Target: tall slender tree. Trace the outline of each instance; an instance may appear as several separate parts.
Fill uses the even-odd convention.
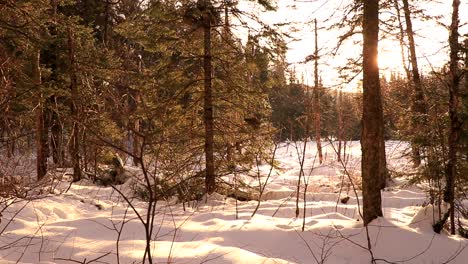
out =
[[[363,29],[363,105],[362,128],[361,140],[362,152],[362,178],[363,200],[363,218],[365,225],[369,224],[372,220],[382,215],[381,198],[381,186],[382,180],[385,176],[384,172],[386,164],[382,161],[385,159],[385,148],[382,152],[383,132],[383,111],[380,87],[379,70],[377,59],[378,54],[379,14],[379,0],[364,0]]]
[[[132,141],[133,162],[134,166],[138,166],[138,165],[140,161],[138,157],[142,154],[138,152],[140,152],[140,131],[141,123],[139,118],[135,117],[133,121],[132,135],[133,143]],[[135,105],[136,109],[141,99],[140,91],[136,90],[133,94],[133,101]],[[141,56],[139,56],[138,67],[138,72],[141,76],[143,70],[142,67],[142,60]]]
[[[319,87],[318,64],[319,55],[318,52],[318,36],[317,21],[315,18],[314,22],[315,30],[315,40],[314,63],[314,82],[313,97],[314,115],[315,133],[317,149],[320,165],[323,161],[323,156],[321,142],[321,111],[320,106]]]
[[[73,169],[73,181],[79,181],[81,178],[80,153],[80,127],[79,120],[80,116],[78,104],[79,95],[78,92],[78,82],[77,71],[75,63],[75,46],[73,33],[71,28],[68,28],[68,54],[69,64],[70,86],[70,92],[71,96],[70,105],[70,111],[72,118],[72,127],[70,147],[70,153]]]
[[[458,29],[459,27],[459,12],[460,0],[453,0],[452,5],[453,10],[452,13],[449,38],[450,54],[450,62],[449,66],[450,72],[449,95],[449,108],[450,126],[448,142],[448,161],[446,167],[446,187],[444,193],[444,201],[450,204],[450,230],[451,234],[455,234],[455,184],[457,173],[457,151],[462,125],[462,121],[460,120],[458,111],[460,98],[461,72],[459,68],[459,56],[458,56],[460,45],[458,41],[459,35]]]
[[[343,143],[343,148],[345,148],[345,142],[343,142],[344,138],[343,133],[344,135],[344,130],[343,109],[343,98],[342,91],[340,88],[338,92],[337,90],[337,97],[336,104],[337,110],[336,108],[338,121],[337,128],[338,149],[337,152],[338,160],[345,160],[345,149],[343,149],[343,156],[341,155],[342,153],[342,145]]]
[[[411,75],[410,71],[407,65],[407,62],[405,54],[406,53],[405,36],[405,31],[403,27],[401,13],[401,9],[399,4],[399,0],[394,0],[394,5],[396,12],[396,16],[398,24],[399,33],[398,38],[400,46],[400,53],[402,61],[402,65],[405,71],[406,76],[409,81],[411,77]]]
[[[406,33],[408,40],[410,54],[411,70],[411,76],[413,85],[412,98],[412,127],[415,134],[412,139],[412,158],[415,167],[419,166],[421,162],[421,136],[424,132],[424,124],[428,123],[426,118],[427,112],[425,103],[422,83],[419,71],[416,50],[416,46],[414,38],[414,34],[411,17],[411,14],[408,0],[402,0],[405,18],[406,28]]]
[[[40,49],[37,49],[34,53],[31,60],[32,62],[32,77],[33,83],[35,87],[38,91],[38,99],[36,108],[35,112],[36,120],[36,161],[37,179],[40,180],[46,175],[47,171],[47,136],[45,124],[44,95],[43,94],[40,61]]]
[[[212,76],[211,34],[212,24],[212,6],[210,0],[198,0],[199,7],[202,11],[203,40],[204,46],[203,66],[204,72],[204,97],[203,95],[204,104],[203,108],[204,112],[205,140],[204,146],[206,167],[205,172],[205,183],[206,193],[210,194],[214,192],[216,187],[215,178],[214,143],[214,128],[213,105]]]
[[[50,130],[51,134],[50,139],[50,144],[54,165],[63,166],[64,155],[63,150],[63,129],[62,120],[60,120],[59,107],[60,101],[59,96],[53,94],[46,101],[51,109],[47,111],[50,119]],[[59,74],[58,66],[59,62],[58,60],[59,48],[57,44],[58,23],[57,14],[58,0],[53,0],[49,3],[51,4],[50,12],[51,16],[48,28],[50,38],[47,49],[43,53],[43,60],[49,69],[50,68],[51,73],[48,81],[52,83],[57,83]]]

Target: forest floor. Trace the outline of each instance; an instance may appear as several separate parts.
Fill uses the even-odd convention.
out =
[[[239,201],[216,194],[210,196],[204,201],[186,207],[172,202],[157,203],[152,252],[156,263],[371,263],[371,253],[367,250],[369,237],[373,255],[378,263],[468,263],[468,240],[445,233],[435,234],[432,230],[433,211],[429,205],[425,184],[412,184],[404,177],[394,178],[393,184],[382,192],[383,217],[372,222],[366,232],[359,215],[356,194],[361,198],[361,190],[354,191],[330,144],[324,147],[324,163],[319,165],[314,142],[309,142],[307,149],[304,167],[305,180],[308,184],[306,195],[306,211],[304,219],[304,179],[302,180],[299,204],[300,214],[296,219],[296,189],[300,168],[299,154],[303,143],[282,143],[276,153],[277,167],[273,169],[257,213],[252,217],[257,201]],[[143,226],[124,200],[110,187],[96,186],[84,180],[71,186],[67,192],[63,192],[70,184],[66,182],[59,183],[55,194],[48,194],[37,200],[16,200],[3,211],[0,226],[0,263],[140,263],[145,249],[145,239]],[[408,146],[404,143],[393,141],[387,143],[388,166],[394,175],[412,170],[403,154]],[[347,150],[348,159],[346,167],[355,185],[359,186],[360,170],[360,144],[353,141]],[[259,167],[263,183],[271,168],[267,163]],[[144,215],[146,202],[134,201],[135,208]],[[239,175],[253,186],[258,185],[258,180]],[[345,203],[341,202],[342,197],[349,200]],[[123,218],[126,224],[121,229]]]

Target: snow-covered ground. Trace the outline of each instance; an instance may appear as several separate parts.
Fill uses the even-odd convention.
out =
[[[199,202],[196,207],[187,207],[185,212],[181,204],[158,202],[154,224],[152,251],[156,263],[370,263],[371,255],[368,249],[367,233],[360,220],[355,193],[330,144],[324,142],[324,163],[319,165],[314,142],[310,142],[307,147],[304,170],[305,180],[308,184],[306,196],[306,213],[303,219],[303,203],[304,179],[301,184],[300,215],[295,218],[296,204],[295,193],[300,170],[298,154],[302,151],[302,143],[282,143],[277,151],[278,168],[273,169],[257,213],[252,217],[257,201],[239,202],[216,194],[209,197],[206,202]],[[17,200],[2,213],[0,229],[0,263],[140,263],[145,249],[144,228],[127,204],[112,188],[92,185],[84,181],[78,184],[73,184],[67,193],[46,195],[43,199],[24,201]],[[380,263],[468,263],[468,241],[457,236],[433,233],[431,228],[432,212],[430,207],[422,207],[428,202],[423,186],[407,186],[405,178],[397,178],[391,187],[382,192],[383,196],[384,217],[373,221],[368,229],[373,257]],[[387,142],[388,167],[395,171],[407,171],[411,169],[406,158],[401,156],[408,146],[400,142]],[[346,167],[357,186],[360,175],[360,144],[354,141],[346,150],[348,156]],[[263,183],[271,167],[267,163],[260,167]],[[144,215],[146,203],[134,200],[135,207]],[[252,185],[258,184],[258,180],[241,177]],[[346,204],[341,203],[340,198],[350,197]],[[68,183],[64,183],[56,189],[68,187]],[[355,190],[359,197],[362,192]]]

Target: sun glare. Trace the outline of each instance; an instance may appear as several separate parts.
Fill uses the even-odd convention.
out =
[[[401,67],[402,62],[400,54],[398,52],[394,52],[385,50],[379,52],[378,59],[379,67],[381,71],[398,71]]]

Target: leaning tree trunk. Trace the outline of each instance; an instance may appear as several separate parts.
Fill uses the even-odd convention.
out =
[[[362,178],[363,200],[363,218],[365,225],[369,224],[372,220],[382,215],[381,200],[381,184],[382,180],[385,176],[384,172],[386,164],[382,162],[385,158],[385,150],[382,151],[383,133],[383,111],[379,79],[379,70],[377,60],[378,52],[379,16],[378,18],[379,7],[378,0],[365,0],[364,5],[363,28],[363,105],[362,128],[361,142],[362,150]]]
[[[459,105],[459,98],[460,96],[459,87],[461,83],[461,76],[458,64],[458,58],[459,45],[458,41],[459,13],[460,0],[453,0],[453,7],[452,20],[450,28],[449,44],[450,48],[450,66],[449,105],[450,129],[448,141],[448,162],[446,166],[446,187],[444,193],[444,201],[450,204],[450,223],[451,227],[450,230],[451,234],[455,234],[455,207],[454,203],[455,197],[455,184],[457,172],[457,149],[461,132],[462,122],[459,117],[458,109]]]
[[[73,168],[73,181],[75,182],[80,180],[81,176],[80,157],[79,153],[80,143],[79,145],[80,136],[79,113],[77,105],[78,96],[78,87],[76,70],[75,63],[74,43],[73,40],[74,37],[71,29],[69,27],[68,32],[69,70],[70,80],[71,81],[70,86],[71,97],[70,110],[72,118],[72,127],[70,145],[69,149]]]
[[[400,0],[394,0],[394,4],[396,12],[397,22],[398,20],[399,36],[400,52],[402,63],[402,65],[405,71],[407,79],[410,80],[411,78],[411,74],[409,69],[406,63],[407,63],[405,55],[405,50],[404,33],[404,29],[402,24],[400,8],[398,1]]]
[[[205,181],[206,193],[210,194],[214,192],[216,187],[215,178],[214,149],[214,126],[213,107],[212,84],[212,66],[211,43],[211,21],[212,19],[210,11],[211,4],[209,0],[199,0],[199,2],[203,8],[203,28],[204,50],[204,57],[203,61],[204,69],[204,115],[205,137],[205,143],[204,147],[205,153],[206,170]]]
[[[318,38],[317,25],[317,21],[315,18],[314,22],[315,26],[315,47],[314,58],[315,62],[314,69],[314,85],[313,94],[314,116],[315,131],[317,150],[319,158],[319,163],[322,164],[323,160],[322,148],[321,143],[321,113],[319,95],[319,88],[318,65]]]
[[[40,63],[40,50],[38,49],[35,53],[32,59],[33,67],[33,79],[34,85],[39,92],[38,100],[38,104],[35,111],[36,125],[36,161],[37,179],[40,180],[46,175],[47,171],[47,136],[45,124],[45,119],[44,100],[42,92],[41,74]]]
[[[415,134],[412,139],[411,145],[412,149],[412,155],[413,163],[415,167],[419,166],[421,162],[421,151],[420,147],[422,139],[420,138],[424,137],[424,127],[427,122],[427,113],[424,98],[423,88],[419,72],[416,53],[414,37],[414,31],[413,31],[408,0],[403,0],[403,6],[406,24],[406,32],[408,37],[410,56],[412,80],[414,87],[412,95],[412,129]]]

